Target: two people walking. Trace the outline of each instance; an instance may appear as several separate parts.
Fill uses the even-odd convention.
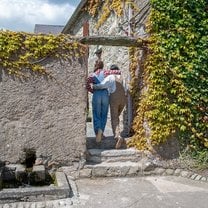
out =
[[[111,124],[113,133],[116,140],[116,144],[115,148],[118,149],[122,146],[123,139],[121,136],[121,131],[119,123],[119,117],[124,108],[126,104],[126,100],[125,91],[122,82],[121,72],[117,65],[112,65],[109,70],[104,70],[103,67],[104,63],[100,60],[97,60],[95,66],[94,72],[88,77],[87,82],[87,90],[92,93],[93,93],[92,100],[93,124],[96,137],[96,143],[100,143],[103,136],[103,132],[104,132],[107,120],[108,108],[110,104]]]

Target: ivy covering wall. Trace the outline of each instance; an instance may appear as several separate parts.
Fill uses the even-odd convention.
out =
[[[6,74],[21,78],[27,78],[33,75],[45,75],[49,76],[48,72],[42,67],[41,62],[45,59],[51,57],[60,59],[60,60],[77,58],[81,56],[85,53],[85,47],[81,44],[76,41],[69,36],[61,34],[57,36],[52,35],[34,34],[20,32],[4,31],[0,31],[0,67]]]
[[[206,0],[150,0],[151,8],[151,12],[148,24],[148,32],[150,36],[149,44],[145,62],[139,64],[142,64],[142,75],[145,89],[140,90],[138,82],[142,80],[135,75],[138,48],[130,48],[130,56],[132,63],[130,67],[132,78],[132,86],[131,91],[133,99],[136,103],[135,115],[133,123],[133,127],[134,135],[129,145],[134,146],[140,149],[147,149],[151,146],[165,142],[168,138],[173,137],[180,139],[181,143],[195,149],[204,149],[208,148],[208,61],[207,57],[208,51],[208,8]],[[89,12],[93,17],[97,14],[99,8],[102,14],[98,22],[98,26],[107,19],[111,12],[117,15],[123,15],[122,10],[125,4],[134,5],[135,1],[121,0],[106,0],[101,9],[100,6],[103,1],[91,0],[87,3]]]
[[[149,47],[148,57],[145,64],[144,77],[148,88],[140,99],[133,127],[135,134],[134,133],[132,144],[140,148],[148,148],[148,141],[153,145],[166,141],[169,138],[173,136],[180,139],[181,143],[188,146],[194,150],[208,148],[208,54],[208,9],[206,0],[151,0],[151,12],[149,24],[149,32],[152,43]],[[151,129],[149,139],[146,133],[147,129],[144,128],[146,121]]]

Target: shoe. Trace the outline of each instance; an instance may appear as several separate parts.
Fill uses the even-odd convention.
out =
[[[120,136],[119,135],[117,142],[115,146],[115,149],[120,149],[123,142],[123,138]]]
[[[102,139],[107,139],[107,138],[103,133],[102,135]]]
[[[101,142],[102,136],[103,133],[101,129],[98,129],[98,133],[96,135],[96,142],[99,143]]]

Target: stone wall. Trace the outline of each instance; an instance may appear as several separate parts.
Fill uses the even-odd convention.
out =
[[[36,153],[36,157],[41,157],[63,164],[71,165],[74,162],[78,162],[85,151],[86,147],[86,103],[87,95],[85,87],[86,67],[79,61],[75,59],[72,63],[66,62],[61,62],[47,59],[43,64],[55,79],[49,79],[38,76],[26,81],[21,81],[16,78],[8,77],[0,68],[0,161],[8,161],[13,163],[17,163],[21,154],[24,149],[34,149]]]
[[[116,64],[120,67],[125,78],[128,79],[129,71],[128,73],[129,65],[129,60],[128,47],[100,46],[90,45],[89,48],[88,69],[89,73],[93,71],[95,61],[97,58],[94,53],[98,47],[102,47],[103,50],[102,57],[105,67],[103,68],[109,68],[111,64]],[[76,23],[73,28],[69,29],[71,30],[71,34],[75,36],[82,37],[83,35],[83,26],[84,22],[89,21],[89,36],[94,36],[98,35],[107,36],[114,36],[121,35],[121,36],[125,35],[124,31],[119,30],[118,26],[118,22],[125,21],[125,19],[120,19],[115,16],[116,15],[111,15],[103,25],[98,29],[96,28],[97,20],[98,19],[90,18],[90,16],[85,12],[84,11],[81,15],[77,18]]]
[[[129,11],[127,6],[124,10],[125,15],[118,18],[115,14],[111,14],[109,18],[97,29],[96,27],[98,18],[94,18],[89,19],[88,15],[84,12],[82,17],[85,22],[88,18],[89,20],[89,36],[94,36],[98,35],[103,36],[127,36],[129,31],[128,19],[136,15],[135,22],[139,21],[139,23],[137,24],[134,36],[137,37],[142,37],[146,35],[145,31],[145,27],[144,25],[147,20],[147,15],[142,12],[139,16],[135,11],[134,15],[133,12],[129,17]],[[131,78],[129,72],[129,58],[128,47],[116,46],[104,46],[100,45],[98,46],[90,46],[88,64],[88,68],[89,72],[93,71],[93,68],[96,57],[94,53],[98,47],[102,47],[103,51],[102,56],[104,63],[105,68],[109,68],[111,64],[115,64],[119,66],[127,84]],[[139,12],[143,8],[148,4],[149,0],[137,0],[135,4]],[[82,36],[82,28],[80,28],[79,32],[76,33],[77,36]],[[82,25],[78,23],[76,27],[80,27]],[[81,20],[81,18],[78,19]]]
[[[90,46],[89,55],[89,66],[89,72],[93,71],[94,64],[96,59],[97,59],[94,53],[98,47],[102,47],[103,52],[102,55],[102,59],[104,62],[104,68],[110,68],[110,65],[114,64],[118,65],[122,72],[123,76],[126,81],[129,79],[129,59],[128,48],[126,47],[118,46],[120,47],[114,46],[105,46],[100,45],[96,46]],[[121,21],[115,15],[111,15],[103,25],[97,30],[96,27],[97,21],[93,19],[90,20],[90,36],[96,35],[105,36],[117,36],[121,35],[123,36],[125,35],[123,31],[119,31],[118,26],[119,21]]]

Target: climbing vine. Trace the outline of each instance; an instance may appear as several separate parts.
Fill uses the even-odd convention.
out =
[[[147,122],[145,117],[145,113],[147,110],[147,105],[142,105],[142,103],[144,99],[144,91],[147,83],[146,80],[147,76],[145,76],[144,66],[144,62],[146,57],[146,50],[142,51],[135,47],[130,47],[129,49],[130,61],[130,74],[131,76],[130,87],[129,91],[132,96],[133,111],[133,115],[135,115],[132,126],[133,133],[133,137],[128,143],[129,146],[133,146],[139,149],[150,149],[150,147],[148,144],[148,138],[147,129],[143,127],[146,125],[147,127]],[[141,57],[143,58],[138,58]]]
[[[0,31],[0,68],[3,69],[6,74],[13,75],[17,77],[21,77],[26,78],[32,74],[43,75],[49,75],[45,68],[40,64],[45,58],[52,57],[60,59],[71,59],[83,55],[85,51],[83,46],[68,36],[66,35],[60,35],[56,36],[52,35],[37,35],[17,32],[7,31]]]
[[[183,143],[194,149],[201,148],[208,148],[208,63],[207,59],[208,49],[208,17],[206,9],[207,7],[205,0],[201,0],[197,1],[193,0],[186,1],[164,0],[152,0],[151,3],[152,8],[150,18],[149,32],[151,35],[150,39],[152,43],[149,47],[150,51],[146,62],[144,75],[148,89],[143,95],[139,105],[137,114],[134,120],[134,129],[135,133],[132,141],[136,146],[140,147],[147,143],[147,136],[145,132],[148,130],[144,128],[144,118],[146,119],[151,130],[149,138],[152,145],[158,144],[165,141],[172,136],[176,136],[181,139]]]
[[[132,79],[131,84],[131,92],[134,103],[134,111],[135,115],[132,128],[134,132],[130,145],[135,146],[140,149],[146,149],[152,145],[159,144],[166,141],[169,137],[176,137],[180,139],[182,143],[194,149],[201,148],[208,148],[208,61],[207,57],[208,51],[208,6],[206,0],[150,0],[151,7],[151,11],[147,25],[150,36],[147,56],[146,60],[143,64],[143,70],[141,76],[145,84],[140,89],[138,76],[136,72],[137,68],[136,64],[138,56],[137,48],[130,48],[130,56],[131,62],[130,71]],[[93,16],[97,15],[99,10],[102,14],[98,22],[99,27],[108,18],[111,12],[115,12],[116,14],[123,15],[124,4],[134,3],[134,1],[123,0],[112,1],[108,0],[101,6],[102,1],[94,0],[88,8]],[[116,11],[122,11],[117,13]]]
[[[96,27],[98,28],[107,20],[111,13],[115,13],[118,17],[122,16],[124,13],[124,7],[129,5],[133,8],[138,9],[136,5],[133,0],[108,0],[104,1],[100,0],[89,0],[87,3],[87,7],[86,7],[90,15],[94,17],[99,16],[98,21]]]

